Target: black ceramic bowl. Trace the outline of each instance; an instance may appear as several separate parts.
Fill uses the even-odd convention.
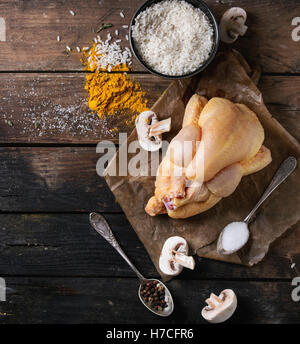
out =
[[[136,17],[147,8],[156,3],[163,1],[164,0],[148,0],[139,8],[131,20],[129,32],[130,38],[130,42],[131,48],[135,56],[138,60],[147,70],[156,75],[164,78],[171,79],[180,79],[190,77],[195,75],[204,70],[210,63],[214,58],[218,48],[219,39],[218,26],[214,16],[204,1],[200,0],[183,0],[191,4],[195,7],[201,9],[207,16],[212,26],[214,33],[214,41],[212,49],[209,57],[199,68],[194,71],[187,74],[178,76],[166,75],[156,71],[149,66],[144,62],[137,49],[134,40],[132,36],[132,27],[135,23]]]

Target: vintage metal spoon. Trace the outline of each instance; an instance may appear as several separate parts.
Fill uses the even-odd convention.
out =
[[[229,255],[241,249],[245,245],[248,240],[249,236],[249,232],[248,225],[253,215],[259,207],[278,186],[294,171],[297,165],[297,159],[291,156],[286,159],[283,162],[280,166],[269,185],[258,202],[246,218],[241,222],[235,222],[231,223],[224,228],[220,234],[217,245],[217,252],[221,255]]]
[[[137,269],[132,263],[126,255],[119,245],[110,228],[110,227],[105,219],[102,215],[94,212],[90,214],[89,219],[92,226],[95,230],[111,244],[127,263],[136,274],[140,281],[140,285],[138,290],[138,294],[141,301],[147,309],[148,309],[152,312],[160,316],[164,316],[164,317],[168,316],[173,312],[174,306],[173,300],[170,292],[166,286],[160,281],[156,279],[146,279]],[[149,304],[144,301],[141,295],[141,289],[144,284],[151,281],[156,281],[162,285],[165,289],[165,300],[168,306],[162,310],[156,310],[151,308]]]

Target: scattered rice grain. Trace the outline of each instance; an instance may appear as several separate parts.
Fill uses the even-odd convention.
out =
[[[59,43],[61,39],[59,35],[57,36],[57,40]]]
[[[120,14],[121,18],[125,18],[125,16],[123,12],[120,12]]]
[[[111,42],[111,36],[109,33],[107,36],[107,40],[105,41],[100,40],[100,42],[95,43],[88,53],[85,54],[86,56],[88,70],[108,70],[110,66],[112,68],[119,65],[130,65],[132,55],[130,51],[127,46],[123,51],[121,47],[118,43],[122,42],[122,40],[118,39],[112,42]],[[81,49],[85,52],[84,48]]]
[[[69,11],[72,16],[75,16],[75,12],[72,10]]]
[[[70,51],[72,50],[67,44],[66,48],[69,52]]]

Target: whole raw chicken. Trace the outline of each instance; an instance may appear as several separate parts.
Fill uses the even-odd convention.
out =
[[[158,169],[155,185],[155,195],[149,200],[145,210],[151,216],[166,213],[173,218],[187,218],[205,211],[212,207],[223,198],[232,194],[239,184],[243,176],[259,171],[271,162],[271,152],[263,145],[264,137],[264,130],[255,113],[243,104],[235,104],[228,100],[221,98],[213,98],[209,101],[204,97],[193,95],[186,107],[182,128],[170,143],[167,152]]]

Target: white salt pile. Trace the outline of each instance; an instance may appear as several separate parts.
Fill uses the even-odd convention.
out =
[[[213,46],[213,28],[208,18],[204,12],[185,1],[171,0],[165,0],[149,7],[138,15],[132,28],[132,35],[137,49],[141,57],[146,64],[156,71],[166,75],[184,75],[194,71],[200,67],[208,58]]]
[[[222,238],[222,246],[225,251],[233,252],[237,251],[245,245],[248,240],[249,236],[249,232],[247,224],[244,222],[232,222],[225,227],[223,231]]]

